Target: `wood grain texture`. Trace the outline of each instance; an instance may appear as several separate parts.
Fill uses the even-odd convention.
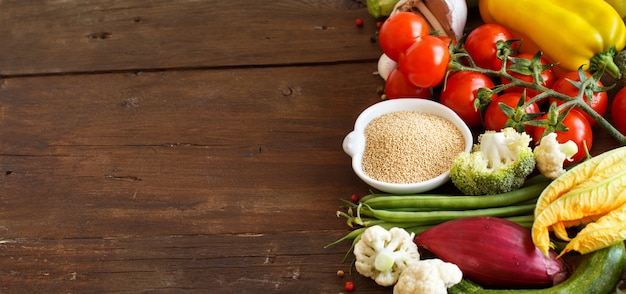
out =
[[[4,293],[226,293],[294,293],[299,291],[309,293],[338,293],[346,280],[335,276],[338,269],[350,270],[336,258],[346,251],[344,246],[328,249],[323,248],[324,242],[338,237],[337,233],[306,231],[272,234],[209,235],[185,236],[100,238],[51,240],[47,239],[20,239],[4,240],[0,247],[0,280],[2,284],[0,290]],[[365,289],[376,290],[365,280],[361,280]]]
[[[334,216],[341,199],[354,192],[365,193],[369,190],[352,174],[349,157],[341,151],[341,143],[360,111],[379,100],[376,88],[380,81],[370,73],[376,68],[370,63],[315,66],[149,72],[137,74],[121,73],[5,78],[0,97],[1,116],[0,161],[0,241],[0,282],[8,290],[75,289],[77,293],[90,291],[196,290],[215,287],[226,292],[242,288],[241,294],[276,290],[289,292],[297,289],[332,293],[343,286],[333,274],[340,268],[348,271],[347,264],[340,264],[347,247],[322,248],[348,231],[342,221]],[[283,246],[283,265],[245,264],[251,260],[262,260],[268,246]],[[197,250],[216,251],[197,269],[185,268],[202,253]],[[123,254],[113,261],[100,261],[97,246]],[[180,243],[184,257],[168,257],[171,242]],[[163,260],[153,260],[152,254],[160,254]],[[236,253],[228,246],[241,246]],[[299,271],[303,278],[290,278]]]
[[[356,18],[366,18],[363,1],[337,0],[313,1],[270,1],[260,2],[238,1],[157,0],[141,1],[120,1],[114,0],[96,1],[36,0],[32,1],[4,0],[0,5],[0,35],[3,39],[0,43],[0,60],[0,75],[10,75],[150,69],[280,65],[311,63],[329,63],[371,59],[377,57],[379,46],[370,39],[375,36],[375,26],[370,25],[359,28],[353,23]]]
[[[331,217],[340,197],[326,192],[343,190],[347,182],[355,189],[360,184],[350,170],[349,157],[342,152],[341,143],[359,111],[377,99],[371,65],[362,64],[357,74],[353,65],[245,70],[194,71],[137,75],[119,74],[12,79],[8,82],[0,99],[4,113],[1,126],[7,139],[0,140],[3,154],[0,166],[5,173],[2,179],[6,208],[33,205],[27,210],[9,209],[2,221],[10,232],[28,230],[42,237],[108,236],[112,234],[124,236],[136,234],[137,228],[130,226],[125,230],[112,224],[131,222],[141,227],[141,235],[177,234],[182,231],[192,234],[294,231],[306,228],[321,230],[338,223]],[[308,223],[310,219],[317,219],[320,206],[325,206],[328,217]],[[42,218],[40,227],[29,222],[32,212]],[[64,227],[50,228],[45,223],[61,223]],[[57,85],[55,89],[42,89],[51,83]],[[71,215],[66,214],[67,208],[76,212]],[[369,79],[371,83],[356,82]],[[155,219],[154,213],[164,215]],[[346,186],[344,193],[352,192]]]
[[[334,213],[352,193],[366,194],[370,190],[351,170],[350,159],[340,147],[360,111],[381,100],[377,92],[383,81],[373,74],[380,51],[375,39],[375,26],[362,1],[333,0],[315,1],[282,0],[251,3],[247,1],[83,0],[0,0],[0,237],[0,293],[342,293],[346,281],[355,281],[358,293],[391,293],[391,288],[378,287],[374,282],[351,271],[350,260],[341,262],[349,248],[348,242],[329,248],[323,247],[350,231],[345,222]],[[602,134],[594,143],[593,154],[613,147],[616,142]],[[354,22],[357,17],[365,20],[365,26],[359,29]],[[339,268],[349,274],[341,279],[335,275]],[[439,191],[450,191],[450,184]]]

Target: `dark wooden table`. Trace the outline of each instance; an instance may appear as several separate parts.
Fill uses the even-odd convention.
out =
[[[381,99],[377,91],[383,81],[373,74],[380,51],[375,39],[375,26],[362,1],[333,0],[319,1],[286,0],[266,1],[131,0],[123,1],[0,0],[0,293],[266,293],[341,293],[347,280],[355,281],[358,293],[391,293],[391,289],[376,286],[372,281],[349,272],[349,263],[341,263],[348,243],[326,249],[322,247],[348,232],[346,223],[334,216],[342,198],[370,190],[353,173],[340,144],[361,111]],[[616,143],[607,137],[597,139],[594,151],[609,149]],[[354,24],[358,17],[366,22],[361,29]],[[349,273],[341,279],[335,275],[340,269]]]

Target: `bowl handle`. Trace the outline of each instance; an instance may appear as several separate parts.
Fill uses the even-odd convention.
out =
[[[353,157],[355,153],[356,152],[354,143],[356,134],[355,131],[352,131],[344,138],[342,146],[345,153],[346,153],[351,157]]]

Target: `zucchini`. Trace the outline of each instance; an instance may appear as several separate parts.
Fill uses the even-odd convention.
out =
[[[486,289],[484,289],[479,285],[471,281],[466,279],[462,279],[461,282],[448,289],[448,294],[475,294],[479,292],[479,291],[483,291]]]
[[[586,254],[582,258],[576,269],[568,279],[559,284],[549,288],[539,289],[484,289],[480,286],[470,281],[465,280],[449,289],[449,294],[558,294],[581,293],[592,293],[596,294],[611,293],[615,291],[615,287],[619,280],[626,265],[626,249],[624,243],[620,242],[618,244]]]

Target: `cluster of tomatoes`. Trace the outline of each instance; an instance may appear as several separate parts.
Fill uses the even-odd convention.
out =
[[[479,88],[494,88],[496,85],[510,83],[507,79],[494,77],[478,71],[453,71],[446,77],[451,56],[449,48],[450,38],[431,35],[426,22],[421,16],[408,12],[393,14],[383,23],[379,32],[380,45],[385,55],[397,62],[397,66],[391,71],[385,82],[385,94],[388,99],[407,97],[431,98],[435,88],[439,90],[439,101],[453,110],[471,127],[483,127],[487,130],[501,130],[509,118],[500,105],[502,103],[514,108],[519,105],[521,97],[526,97],[526,101],[540,94],[530,89],[511,87],[491,97],[491,103],[483,109],[476,109],[475,102]],[[515,40],[514,35],[505,27],[495,24],[483,24],[472,30],[464,40],[463,47],[478,68],[496,71],[501,69],[503,61],[498,57],[496,44],[500,41]],[[597,123],[588,114],[573,108],[561,122],[568,130],[557,131],[557,140],[561,143],[571,140],[577,144],[579,152],[574,156],[570,164],[580,161],[586,156],[585,150],[591,150],[593,138],[592,127]],[[550,66],[541,72],[542,85],[555,91],[575,98],[580,90],[569,81],[580,81],[578,71],[557,74]],[[604,116],[609,106],[609,98],[607,92],[591,92],[592,98],[584,100],[599,115]],[[546,119],[546,110],[553,101],[559,104],[564,101],[553,98],[547,98],[528,105],[524,110],[527,114],[536,114],[536,119]],[[611,113],[616,114],[626,113],[626,89],[617,93],[611,104]],[[544,132],[544,128],[527,125],[525,131],[538,143]],[[626,115],[614,116],[611,123],[622,133],[626,133]],[[533,76],[507,71],[514,78],[533,83]],[[531,60],[535,55],[520,53],[513,56],[516,60],[523,59]],[[549,65],[550,61],[541,56],[540,64]],[[602,88],[602,83],[598,80],[597,85]],[[445,78],[445,87],[442,86]]]
[[[450,60],[450,54],[448,46],[449,41],[444,38],[430,34],[427,22],[419,15],[409,12],[402,12],[391,15],[381,26],[379,32],[379,40],[381,48],[388,57],[397,63],[397,67],[392,70],[387,78],[385,89],[385,94],[390,98],[395,98],[411,96],[430,98],[431,94],[430,89],[442,83]]]

